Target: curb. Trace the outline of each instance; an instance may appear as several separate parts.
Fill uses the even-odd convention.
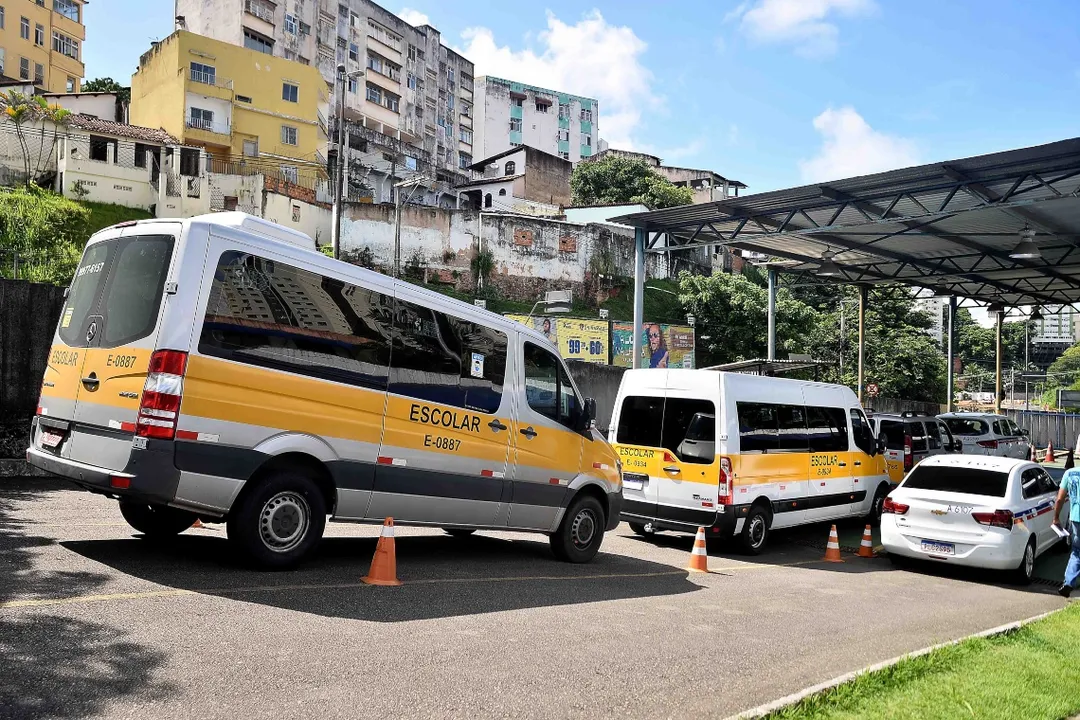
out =
[[[939,649],[952,646],[970,639],[990,637],[1010,632],[1059,612],[1062,608],[965,636],[958,639],[937,644],[850,672],[776,700],[736,714],[728,716],[725,720],[747,720],[759,718],[805,699],[810,696],[829,690],[852,680],[861,675],[890,667],[906,659],[919,657]]]

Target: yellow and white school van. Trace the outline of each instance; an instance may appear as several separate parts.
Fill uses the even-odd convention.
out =
[[[644,369],[624,373],[613,414],[609,439],[622,459],[624,494],[622,516],[636,533],[647,535],[659,530],[694,531],[702,525],[710,536],[737,537],[745,551],[756,555],[765,546],[771,529],[877,513],[891,487],[880,446],[854,393],[844,386],[706,370]]]
[[[379,524],[389,515],[399,523],[441,527],[456,535],[484,528],[546,532],[558,558],[586,562],[597,553],[605,531],[619,523],[622,496],[617,455],[591,423],[596,405],[582,398],[554,346],[539,333],[493,313],[322,255],[306,235],[239,213],[221,213],[179,221],[139,221],[109,228],[91,237],[66,297],[42,384],[27,461],[88,489],[116,498],[128,523],[149,537],[177,534],[199,519],[227,522],[228,538],[263,566],[294,564],[317,544],[328,518]]]

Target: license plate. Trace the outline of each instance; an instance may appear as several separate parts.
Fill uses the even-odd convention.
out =
[[[646,476],[634,474],[624,473],[623,478],[623,482],[624,488],[636,490],[643,490],[646,479]]]
[[[58,446],[63,441],[63,435],[45,431],[41,435],[40,442],[43,447],[54,448]]]
[[[921,544],[922,551],[930,554],[947,555],[954,555],[955,551],[954,544],[927,540],[923,540]]]

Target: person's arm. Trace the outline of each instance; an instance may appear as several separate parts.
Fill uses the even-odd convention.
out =
[[[665,351],[662,357],[657,366],[657,367],[662,368],[668,368],[669,355],[667,351]]]
[[[1055,502],[1053,518],[1053,524],[1061,528],[1061,524],[1059,517],[1065,501],[1068,495],[1063,483],[1060,488]]]

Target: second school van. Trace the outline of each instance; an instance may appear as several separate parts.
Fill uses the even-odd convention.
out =
[[[196,521],[226,523],[229,540],[264,566],[295,564],[319,541],[327,518],[378,524],[390,515],[399,523],[442,527],[459,536],[482,528],[533,531],[548,534],[557,557],[581,563],[594,557],[606,531],[619,523],[621,491],[617,456],[591,423],[596,405],[582,398],[554,346],[533,329],[478,308],[325,256],[306,235],[239,213],[222,213],[178,221],[138,221],[109,228],[91,237],[69,288],[46,366],[27,461],[92,491],[116,498],[127,522],[150,538],[177,534]]]
[[[854,393],[845,386],[707,370],[643,369],[624,373],[614,409],[609,439],[623,462],[624,502],[622,516],[639,535],[664,530],[691,532],[704,525],[709,536],[736,537],[747,552],[759,553],[766,544],[771,529],[876,513],[892,487],[879,444]]]

